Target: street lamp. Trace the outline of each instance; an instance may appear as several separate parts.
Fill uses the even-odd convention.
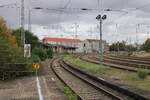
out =
[[[99,22],[100,20],[100,40],[99,44],[100,54],[100,65],[103,65],[103,48],[102,43],[103,45],[102,41],[103,43],[102,38],[102,21],[107,19],[107,15],[103,15],[103,16],[99,14],[96,18]]]

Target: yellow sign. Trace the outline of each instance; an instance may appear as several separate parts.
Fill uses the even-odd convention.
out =
[[[34,70],[35,68],[36,70],[40,68],[40,64],[35,64],[34,66]]]

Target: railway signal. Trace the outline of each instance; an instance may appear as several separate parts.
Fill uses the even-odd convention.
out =
[[[100,20],[100,40],[99,44],[100,54],[100,65],[103,65],[103,49],[102,36],[102,21],[107,19],[107,15],[103,15],[103,16],[99,14],[96,18],[99,22]]]

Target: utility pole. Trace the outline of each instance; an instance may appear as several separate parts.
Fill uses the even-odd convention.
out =
[[[149,39],[150,38],[149,35],[150,34],[149,31],[149,24],[147,27],[147,39]]]
[[[21,43],[23,48],[25,49],[24,46],[25,45],[25,31],[24,31],[24,22],[26,21],[24,20],[24,0],[21,0]],[[24,53],[25,54],[25,53]],[[25,56],[25,55],[24,55]]]
[[[116,33],[119,39],[119,37],[118,34],[119,36],[118,31],[118,24],[116,24]],[[117,48],[119,54],[120,48],[119,47],[119,43],[118,42]],[[117,41],[119,42],[119,40]]]
[[[79,38],[78,37],[77,29],[79,26],[76,22],[75,25],[75,39]]]
[[[103,65],[103,49],[102,45],[103,47],[102,38],[102,19],[100,19],[100,57],[101,55],[100,60],[100,64]]]
[[[28,31],[32,32],[31,31],[31,10],[29,8],[28,13]]]
[[[138,31],[140,24],[137,24],[136,29],[136,44],[138,44]]]
[[[107,16],[106,15],[100,16],[102,15],[98,15],[96,18],[99,22],[100,20],[100,39],[99,43],[100,47],[99,45],[100,49],[99,47],[100,51],[100,66],[103,65],[103,45],[102,41],[103,43],[102,36],[102,21],[105,20],[106,20]]]
[[[89,36],[92,40],[93,36],[93,31],[91,26],[90,28],[90,29],[89,33],[90,31]]]

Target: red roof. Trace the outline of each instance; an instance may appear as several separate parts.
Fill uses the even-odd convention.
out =
[[[100,41],[102,40],[93,39],[85,39],[88,41]],[[104,40],[101,41],[103,42],[107,42]]]
[[[80,42],[82,41],[78,39],[74,39],[64,38],[43,38],[43,41],[52,41],[65,42]]]

